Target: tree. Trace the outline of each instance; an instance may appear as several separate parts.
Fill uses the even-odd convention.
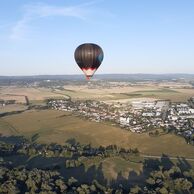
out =
[[[93,183],[97,189],[103,192],[107,191],[106,190],[106,187],[100,184],[97,180],[93,180]]]
[[[167,189],[164,187],[162,187],[159,191],[160,194],[168,194],[169,193]]]
[[[130,189],[130,193],[133,194],[138,194],[142,191],[140,187],[137,185],[135,186]]]
[[[155,185],[155,180],[151,177],[150,177],[145,181],[149,184],[148,185],[152,186]]]
[[[62,194],[67,188],[67,187],[63,180],[59,179],[58,178],[55,182],[55,184],[59,189],[59,190]]]
[[[19,194],[20,192],[17,186],[16,181],[17,180],[9,180],[7,181],[1,185],[0,186],[0,193],[5,194],[3,193],[7,194],[5,193],[10,194]]]
[[[32,192],[34,192],[38,189],[36,185],[35,181],[30,178],[29,179],[28,178],[26,182],[27,188],[28,190]]]
[[[159,131],[157,129],[155,132],[155,136],[158,136],[159,135]]]
[[[69,180],[68,178],[68,184],[70,187],[75,185],[79,182],[73,177],[72,176]]]
[[[189,191],[192,187],[192,183],[186,179],[184,178],[179,178],[174,181],[175,187],[176,190],[180,191],[184,190],[182,191]]]

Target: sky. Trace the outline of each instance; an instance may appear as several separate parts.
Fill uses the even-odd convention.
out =
[[[74,52],[77,46],[83,43],[90,42],[98,44],[101,46],[104,52],[104,59],[100,67],[97,72],[98,74],[123,73],[194,73],[194,0],[87,0],[20,0],[0,0],[0,75],[49,75],[78,74],[82,73],[76,64],[74,58]]]

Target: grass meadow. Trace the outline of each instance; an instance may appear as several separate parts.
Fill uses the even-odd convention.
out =
[[[67,139],[74,138],[79,142],[85,144],[90,143],[94,146],[99,146],[101,145],[106,146],[111,144],[115,144],[118,146],[128,148],[138,148],[140,152],[145,154],[156,155],[166,154],[172,156],[190,157],[192,158],[194,154],[194,146],[188,145],[183,138],[177,136],[173,134],[168,134],[156,137],[151,137],[147,134],[138,134],[127,131],[118,127],[111,126],[110,124],[102,123],[91,122],[68,113],[60,111],[50,110],[43,110],[39,111],[31,110],[19,114],[11,115],[4,117],[0,118],[0,133],[7,135],[23,135],[28,138],[30,138],[35,135],[37,137],[36,141],[43,143],[49,143],[53,142],[55,143],[64,144]]]

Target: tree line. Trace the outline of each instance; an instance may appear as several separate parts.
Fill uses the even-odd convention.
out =
[[[53,168],[41,168],[43,167],[30,168],[26,165],[17,164],[16,159],[11,162],[6,158],[15,157],[22,155],[26,155],[30,158],[39,155],[45,158],[64,158],[63,172],[65,173],[73,171],[83,165],[82,161],[82,157],[94,159],[98,157],[103,158],[115,156],[120,157],[128,161],[131,156],[138,156],[139,152],[137,149],[126,149],[113,145],[96,147],[92,147],[90,144],[86,145],[81,144],[72,139],[68,140],[64,145],[52,144],[42,144],[34,143],[37,137],[35,136],[29,141],[22,137],[19,142],[14,143],[10,143],[4,138],[0,138],[0,193],[5,194],[31,194],[35,193],[48,194],[72,193],[79,194],[102,193],[119,194],[123,194],[127,193],[132,194],[179,194],[183,193],[188,194],[194,193],[194,171],[192,167],[184,158],[180,158],[176,164],[173,162],[166,156],[160,159],[145,159],[143,162],[143,169],[141,175],[134,174],[132,175],[140,180],[133,184],[130,183],[130,179],[124,179],[122,176],[118,175],[117,179],[112,181],[112,184],[106,184],[106,180],[104,183],[91,174],[91,180],[87,182],[84,182],[74,176],[68,177],[66,176],[59,170],[60,166]],[[94,171],[86,172],[84,167],[80,177],[84,177],[84,173],[94,173]],[[100,179],[105,179],[100,168],[95,170],[100,172]],[[127,187],[128,182],[130,186]]]

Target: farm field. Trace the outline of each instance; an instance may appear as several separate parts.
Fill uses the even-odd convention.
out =
[[[170,101],[175,102],[184,102],[188,100],[190,98],[194,96],[194,89],[160,89],[156,90],[152,90],[142,91],[137,91],[133,93],[129,93],[128,96],[136,96],[134,95],[141,97],[150,97],[158,99],[172,100]]]
[[[94,99],[92,100],[99,99],[107,99],[115,97],[112,95],[108,95],[105,93],[101,94],[97,93],[94,93],[82,90],[73,90],[65,89],[63,90],[56,90],[52,93],[55,93],[61,95],[65,95],[70,97],[74,100],[81,100]]]
[[[64,94],[67,94],[76,99],[89,99],[87,98],[93,99],[108,100],[121,101],[133,98],[148,98],[161,99],[170,100],[174,102],[185,101],[194,96],[194,89],[192,88],[185,88],[177,87],[170,89],[172,88],[166,88],[166,86],[162,87],[162,86],[151,85],[137,86],[125,86],[119,85],[116,87],[106,88],[89,88],[89,87],[85,85],[83,86],[70,86],[64,87],[69,90],[71,91],[64,91]]]
[[[178,156],[183,157],[192,158],[194,153],[194,146],[188,145],[183,138],[176,136],[172,134],[168,134],[157,137],[151,137],[147,134],[140,134],[132,133],[128,131],[102,123],[98,123],[92,122],[76,117],[69,113],[51,110],[37,111],[31,110],[19,114],[11,115],[4,117],[0,118],[0,133],[5,135],[9,134],[18,135],[23,135],[28,138],[30,138],[34,135],[36,135],[37,139],[36,141],[43,143],[49,143],[53,142],[61,144],[64,144],[65,141],[71,138],[75,138],[79,142],[83,144],[90,143],[95,146],[115,144],[121,147],[130,148],[138,148],[140,152],[150,155],[159,155],[166,154],[172,156]]]
[[[9,87],[1,87],[0,90],[0,99],[7,100],[16,100],[17,103],[25,103],[25,96],[27,96],[30,102],[33,101],[43,101],[48,98],[58,98],[65,97],[65,95],[56,93],[53,93],[51,89],[43,88],[39,88],[29,87],[31,88],[21,87],[11,86]]]
[[[158,99],[166,99],[171,100],[175,102],[183,101],[187,101],[189,98],[194,96],[194,89],[190,88],[182,88],[178,87],[174,88],[168,88],[160,86],[148,84],[143,85],[132,86],[124,84],[119,84],[109,88],[105,87],[92,85],[92,87],[86,84],[81,86],[71,85],[64,86],[63,90],[57,89],[33,87],[16,87],[18,86],[2,87],[0,89],[0,99],[7,100],[16,100],[16,103],[21,103],[26,104],[25,96],[27,96],[31,104],[39,104],[43,103],[45,99],[52,98],[67,98],[71,97],[73,101],[74,100],[85,100],[89,99],[95,100],[110,101],[111,100],[116,102],[120,101],[121,102],[134,100],[135,98]]]
[[[2,113],[16,111],[26,110],[28,107],[26,105],[20,104],[9,104],[11,105],[1,106],[0,107],[0,115]]]

